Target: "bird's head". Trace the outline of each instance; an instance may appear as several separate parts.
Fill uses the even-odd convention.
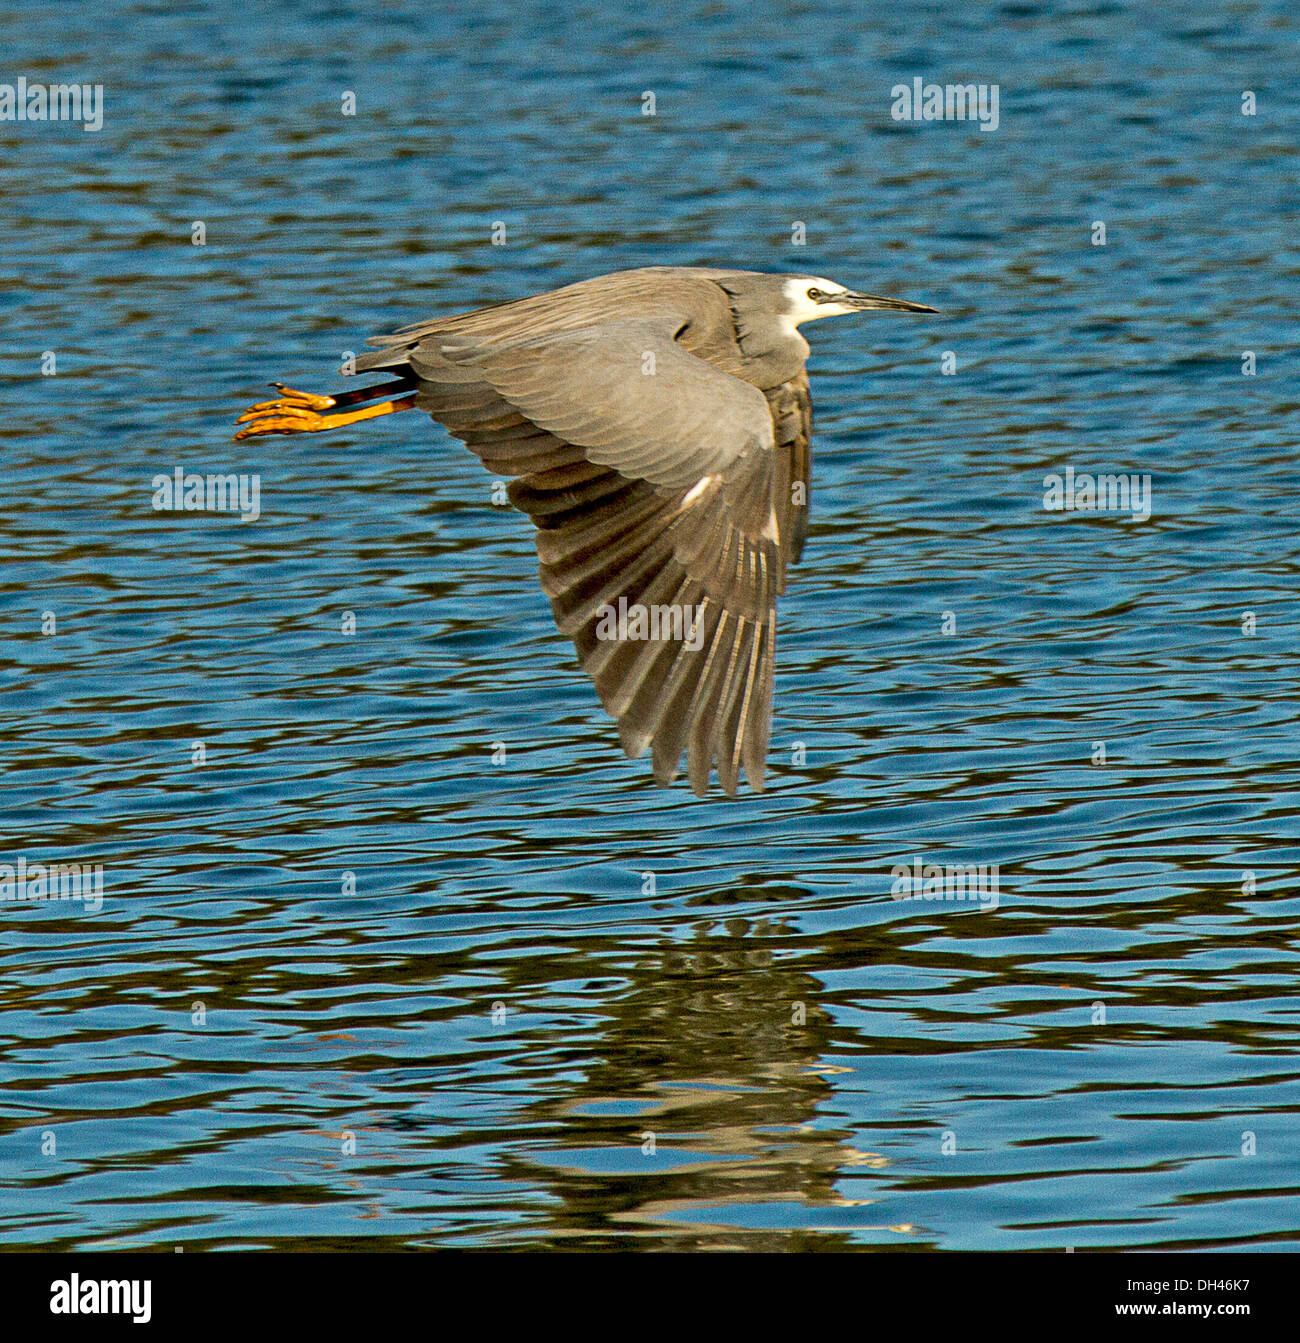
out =
[[[939,310],[924,304],[852,291],[833,281],[813,276],[783,276],[783,292],[787,319],[795,328],[804,322],[826,317],[868,310],[880,310],[933,313]]]

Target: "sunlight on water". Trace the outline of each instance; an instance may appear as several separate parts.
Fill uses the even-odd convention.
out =
[[[23,10],[0,76],[103,84],[104,128],[0,121],[4,446],[3,865],[102,864],[102,908],[29,900],[0,903],[0,1240],[57,1247],[322,1245],[836,1248],[1296,1247],[1297,891],[1295,380],[1297,15],[1284,4],[1208,4],[1199,13],[1051,3],[863,7],[818,0],[782,14],[728,2],[663,16],[525,4],[207,9],[148,3]],[[410,414],[312,438],[230,441],[232,417],[272,379],[318,389],[377,330],[646,263],[803,271],[936,305],[941,319],[869,314],[810,332],[816,423],[812,536],[782,607],[769,792],[732,801],[653,787],[647,761],[627,761],[540,592],[527,522],[491,500],[491,477],[436,425]],[[894,120],[890,89],[915,78],[999,85],[999,126]],[[257,477],[257,516],[155,511],[151,481],[179,470]],[[1045,509],[1046,478],[1130,474],[1150,495],[1141,510]],[[982,865],[997,901],[897,899],[927,866]]]

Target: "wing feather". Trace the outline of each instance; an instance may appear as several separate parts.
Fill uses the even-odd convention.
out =
[[[491,471],[512,477],[508,497],[534,521],[541,581],[561,631],[569,636],[630,757],[651,749],[654,776],[665,784],[677,775],[684,753],[690,785],[703,796],[715,765],[723,789],[734,796],[742,774],[761,792],[771,725],[776,603],[807,533],[811,411],[806,375],[766,392],[695,355],[673,338],[681,317],[670,313],[621,320],[615,306],[596,326],[508,322],[497,310],[410,328],[371,358],[370,368],[407,363],[420,379],[417,403],[470,447]],[[623,606],[683,613],[667,638],[624,637],[608,617]]]

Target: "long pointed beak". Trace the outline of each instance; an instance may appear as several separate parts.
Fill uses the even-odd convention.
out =
[[[849,292],[834,295],[834,302],[860,310],[885,310],[930,313],[936,313],[940,311],[930,306],[901,299]]]

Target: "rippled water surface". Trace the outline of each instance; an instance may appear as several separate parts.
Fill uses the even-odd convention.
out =
[[[1300,1247],[1297,1018],[1297,276],[1298,13],[1290,3],[709,5],[573,9],[536,3],[199,6],[107,3],[9,10],[0,79],[104,84],[105,127],[0,121],[0,388],[4,411],[0,863],[103,863],[103,904],[0,903],[0,1239],[12,1246],[525,1246],[771,1248]],[[817,423],[812,537],[783,606],[769,792],[732,801],[652,786],[647,761],[627,761],[536,584],[532,538],[469,452],[411,414],[313,438],[230,441],[230,419],[271,378],[319,389],[368,333],[631,265],[695,263],[810,272],[942,307],[941,319],[874,314],[811,330]],[[176,468],[260,474],[260,518],[154,511],[149,481]],[[890,87],[914,78],[999,85],[999,128],[892,120]],[[1152,517],[1046,512],[1042,481],[1064,469],[1150,474]],[[998,865],[998,906],[893,899],[891,868],[912,861]]]

